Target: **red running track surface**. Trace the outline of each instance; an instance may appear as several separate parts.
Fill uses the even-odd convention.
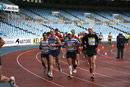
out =
[[[96,71],[95,81],[91,81],[90,77],[89,68],[85,58],[82,58],[80,55],[80,63],[77,68],[77,73],[75,74],[73,79],[69,79],[68,76],[68,66],[67,62],[65,58],[61,58],[61,61],[60,61],[63,71],[64,72],[59,72],[55,64],[54,68],[54,78],[52,79],[48,78],[47,74],[44,74],[43,72],[43,68],[40,62],[40,51],[38,48],[34,48],[16,51],[11,53],[6,54],[2,56],[3,66],[3,71],[4,75],[9,76],[15,76],[17,84],[20,87],[130,87],[130,47],[128,46],[125,48],[124,53],[124,59],[120,60],[116,59],[117,52],[116,47],[109,47],[108,44],[103,44],[104,48],[105,49],[101,49],[101,46],[97,47],[102,51],[97,55],[96,68],[97,66]],[[105,52],[107,52],[108,57],[104,57]]]

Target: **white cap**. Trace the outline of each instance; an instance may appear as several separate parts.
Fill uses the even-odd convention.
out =
[[[73,34],[71,32],[67,32],[67,34]]]

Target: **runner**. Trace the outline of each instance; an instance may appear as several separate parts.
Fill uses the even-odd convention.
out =
[[[102,45],[102,43],[101,43],[103,36],[101,31],[99,35],[99,41],[101,47]]]
[[[15,78],[16,77],[12,76],[10,78],[6,76],[2,75],[2,69],[1,56],[0,57],[0,82],[9,82],[11,87],[17,87],[15,80]],[[0,36],[0,49],[5,43],[5,42]]]
[[[55,31],[55,35],[59,38],[61,42],[64,41],[64,39],[62,35],[60,34],[58,29],[56,27]],[[62,46],[64,45],[60,46],[59,48],[62,55],[62,57],[64,53],[63,50]],[[61,43],[61,44],[62,44],[63,43]]]
[[[111,43],[112,37],[111,32],[109,32],[108,39],[108,43],[110,48],[111,47]]]
[[[48,37],[46,32],[44,32],[43,35],[43,39],[40,43],[40,46],[39,47],[41,51],[41,61],[44,68],[44,73],[46,73],[47,69],[48,66],[48,73],[49,71],[49,54],[48,56],[49,47],[47,46],[48,42]],[[48,64],[47,68],[45,62],[45,57],[47,60],[47,66]]]
[[[63,36],[64,40],[61,40],[61,43],[62,47],[61,45],[62,49],[62,57],[65,58],[66,49],[64,47],[65,41],[67,37],[65,33],[63,33]]]
[[[58,29],[56,27],[55,31],[55,35],[61,40],[64,40],[63,36],[60,34]]]
[[[79,46],[79,44],[80,44],[78,40],[72,37],[72,33],[70,32],[68,32],[67,35],[68,38],[65,40],[65,46],[67,49],[67,55],[66,53],[68,63],[69,65],[69,77],[72,78],[73,78],[72,73],[72,64],[75,71],[76,68],[76,63],[75,65],[76,56],[76,52],[75,51],[77,50],[77,46]]]
[[[85,48],[82,42],[82,47],[83,58],[86,58],[86,46]],[[83,41],[83,39],[85,36],[86,35],[85,32],[82,32],[82,36],[80,37],[81,41]]]
[[[75,62],[76,62],[76,65],[78,65],[79,64],[79,46],[77,47],[77,50],[76,50],[76,61]],[[75,35],[75,30],[71,30],[72,36],[73,38],[77,39],[80,42],[80,45],[82,43],[81,40]],[[76,69],[73,72],[76,73],[77,71]],[[77,66],[76,66],[77,67]]]
[[[125,36],[126,41],[126,45],[128,45],[130,37],[129,33],[127,31],[127,34]]]
[[[96,60],[97,50],[96,49],[98,45],[99,41],[98,42],[98,37],[96,34],[95,35],[92,27],[89,27],[88,30],[89,34],[86,35],[83,40],[83,43],[86,42],[86,44],[83,44],[87,46],[87,55],[89,60],[90,70],[91,75],[91,79],[94,80],[95,76],[95,72],[96,64],[95,65]]]
[[[48,71],[48,76],[53,78],[53,68],[54,60],[54,56],[56,58],[56,62],[58,66],[59,71],[62,72],[61,65],[60,67],[60,63],[59,59],[60,61],[59,56],[60,52],[59,51],[59,47],[61,46],[61,42],[59,38],[56,36],[55,37],[55,32],[52,28],[50,31],[50,36],[48,40],[48,44],[50,48],[49,49],[49,53],[48,51],[49,56],[50,66],[49,70],[51,71],[49,73]]]

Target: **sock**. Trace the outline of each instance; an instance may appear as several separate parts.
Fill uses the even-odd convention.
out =
[[[73,66],[69,65],[69,73],[72,74],[72,67]]]
[[[12,80],[10,78],[9,82],[10,84]]]
[[[77,65],[73,65],[73,68],[76,69],[77,67]]]
[[[63,50],[62,55],[64,58],[65,56],[65,52]]]

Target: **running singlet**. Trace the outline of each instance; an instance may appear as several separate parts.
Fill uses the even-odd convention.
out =
[[[99,39],[102,39],[103,37],[103,35],[101,33],[99,36]]]
[[[56,34],[55,35],[59,38],[61,38],[60,33]]]
[[[108,36],[108,39],[111,39],[112,37],[110,33]]]
[[[130,38],[130,35],[125,35],[125,38],[128,39]]]
[[[78,38],[75,34],[74,37],[76,40]]]
[[[67,45],[67,51],[70,52],[75,52],[77,48],[75,45],[80,43],[79,42],[78,40],[74,38],[70,39],[67,38],[65,41],[65,45]]]
[[[48,41],[43,41],[42,39],[41,44],[42,48],[41,53],[44,54],[48,54],[49,48],[47,45],[48,43]]]
[[[57,50],[59,48],[55,46],[54,47],[50,46],[51,44],[55,44],[59,43],[55,40],[56,38],[56,37],[55,35],[52,39],[51,37],[51,35],[48,40],[48,44],[49,44],[50,50]]]
[[[74,38],[78,40],[77,38],[79,38],[75,35],[74,34]],[[77,46],[77,50],[79,51],[79,46]]]

